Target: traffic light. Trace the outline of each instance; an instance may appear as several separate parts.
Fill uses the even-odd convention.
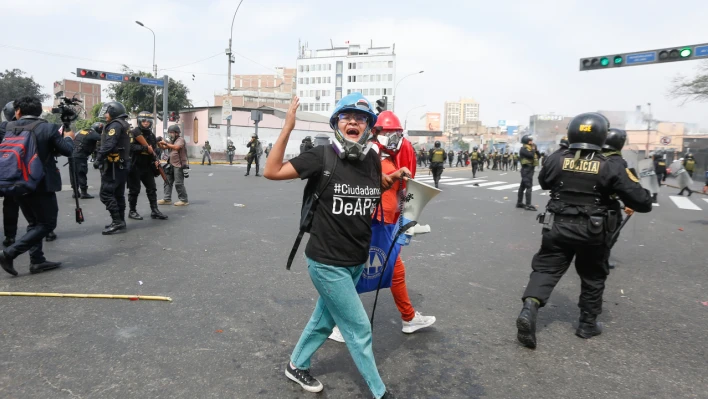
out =
[[[123,81],[126,83],[140,83],[140,77],[138,76],[132,76],[124,75],[123,77]]]
[[[175,111],[171,111],[169,114],[169,121],[172,122],[178,122],[179,120],[179,114],[176,112]]]
[[[377,107],[376,105],[377,115],[381,113],[382,112],[387,110],[387,96],[383,96],[382,98],[376,101]]]
[[[141,83],[141,77],[139,76],[128,75],[116,73],[101,71],[92,70],[83,68],[77,68],[76,76],[82,78],[110,81],[120,83],[120,82],[127,83]]]
[[[708,43],[704,44],[690,45],[660,49],[603,56],[580,58],[580,71],[585,71],[630,66],[635,66],[658,63],[693,60],[708,59]]]
[[[158,111],[157,114],[157,119],[161,121],[163,121],[163,111]]]

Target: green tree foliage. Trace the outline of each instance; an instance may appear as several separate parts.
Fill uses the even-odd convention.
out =
[[[462,140],[458,140],[454,142],[453,143],[453,147],[456,147],[460,149],[458,150],[465,151],[469,151],[470,149],[470,145],[469,143]]]
[[[95,123],[99,121],[98,114],[103,104],[104,103],[100,103],[93,106],[93,108],[89,111],[87,115],[87,119],[80,119],[75,122],[74,131],[88,130]]]
[[[19,69],[14,69],[12,70],[5,70],[5,72],[0,72],[0,106],[4,106],[7,102],[12,101],[22,96],[33,96],[39,98],[42,102],[51,96],[42,93],[42,86],[35,82],[32,77],[24,76],[27,74]]]
[[[673,81],[673,86],[670,90],[669,97],[677,99],[681,99],[683,104],[693,101],[705,102],[708,101],[708,62],[702,62],[698,68],[698,72],[694,77],[690,78],[683,76],[677,76]]]
[[[153,98],[155,87],[133,83],[111,84],[106,90],[110,98],[122,103],[125,106],[129,113],[136,114],[142,111],[153,111]],[[192,104],[189,98],[189,89],[180,81],[170,79],[168,86],[168,107],[170,111],[178,111],[182,109],[192,107]],[[122,72],[129,75],[154,78],[151,73],[142,71],[134,71],[123,65]],[[157,108],[158,112],[163,111],[163,88],[157,88]]]

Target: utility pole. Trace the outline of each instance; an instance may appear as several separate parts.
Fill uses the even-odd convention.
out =
[[[228,60],[228,78],[227,89],[227,96],[230,100],[231,96],[231,78],[232,80],[231,71],[231,64],[234,62],[232,56],[232,47],[233,27],[236,15],[243,1],[244,0],[240,0],[232,19],[232,23],[231,27],[230,32],[229,46],[226,52]],[[231,129],[231,115],[230,113],[227,119],[227,141],[230,137]]]
[[[648,108],[647,123],[647,140],[645,152],[645,157],[649,157],[649,146],[650,138],[651,124],[652,118],[651,103],[647,103]]]

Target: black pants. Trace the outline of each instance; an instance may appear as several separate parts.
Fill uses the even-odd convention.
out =
[[[83,191],[87,191],[88,186],[87,181],[88,166],[88,162],[87,158],[69,158],[69,168],[70,180],[72,188],[74,188],[76,184],[76,180],[78,180],[78,188]]]
[[[255,162],[256,173],[258,176],[259,172],[259,157],[254,154],[248,154],[247,159],[247,174],[250,173],[252,163]]]
[[[482,171],[484,170],[484,166],[485,162],[484,160],[480,162],[479,163],[479,170]]]
[[[581,292],[578,305],[581,310],[597,316],[602,312],[602,299],[605,287],[605,282],[609,272],[605,264],[605,252],[609,252],[606,245],[588,245],[582,242],[566,242],[559,233],[556,226],[551,231],[544,231],[540,250],[534,256],[532,262],[532,271],[528,285],[523,295],[522,300],[530,297],[538,299],[541,306],[545,306],[554,288],[568,269],[575,256],[575,268],[581,280]]]
[[[604,259],[604,264],[609,272],[609,260],[611,251],[614,246],[618,240],[619,234],[609,243]],[[621,213],[621,210],[617,210],[617,222],[615,227],[612,233],[607,234],[615,234],[620,227],[623,220]]]
[[[463,160],[460,158],[458,158],[458,159],[455,166],[457,167],[458,166],[464,166]]]
[[[534,165],[522,165],[521,172],[521,182],[519,187],[517,204],[522,204],[524,195],[525,191],[526,205],[531,205],[531,196],[533,184],[534,169]]]
[[[454,158],[448,158],[449,166],[452,167],[453,159]]]
[[[658,172],[656,173],[657,179],[659,186],[661,186],[663,181],[665,181],[666,177],[665,171],[664,173],[658,173]]]
[[[5,253],[13,260],[22,254],[29,251],[30,261],[34,264],[42,263],[46,261],[42,248],[43,240],[49,232],[53,231],[57,227],[58,207],[56,193],[52,192],[35,192],[15,198],[18,203],[21,210],[28,223],[27,232],[11,246],[5,249]]]
[[[475,177],[478,169],[478,162],[474,161],[471,163],[472,167],[473,178]]]
[[[125,168],[121,169],[117,166],[109,165],[106,168],[101,177],[101,186],[99,195],[101,202],[105,205],[107,210],[112,214],[117,213],[124,217],[126,205],[125,202],[125,191],[129,170]]]
[[[17,233],[18,226],[19,212],[19,203],[15,197],[11,196],[6,196],[8,197],[4,197],[3,206],[3,220],[4,236],[6,237],[15,238]]]
[[[231,165],[233,164],[234,153],[230,151],[228,151],[227,154],[230,166]]]
[[[153,164],[138,161],[132,165],[127,178],[128,196],[129,208],[131,211],[136,210],[137,200],[141,190],[141,182],[145,187],[147,196],[151,209],[157,208],[157,201],[155,177],[153,170]]]
[[[431,162],[430,165],[430,169],[433,175],[435,186],[436,187],[438,187],[439,181],[441,176],[444,169],[444,163],[436,162]]]

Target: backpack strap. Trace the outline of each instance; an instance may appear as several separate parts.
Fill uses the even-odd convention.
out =
[[[314,200],[312,206],[312,212],[315,212],[319,199],[329,184],[335,172],[338,161],[338,156],[336,156],[332,147],[326,146],[324,149],[324,158],[322,166],[322,170],[318,179],[317,189],[313,195]],[[286,270],[290,270],[293,261],[305,232],[301,225],[301,227],[287,261]],[[327,177],[325,173],[329,171],[329,175]]]

